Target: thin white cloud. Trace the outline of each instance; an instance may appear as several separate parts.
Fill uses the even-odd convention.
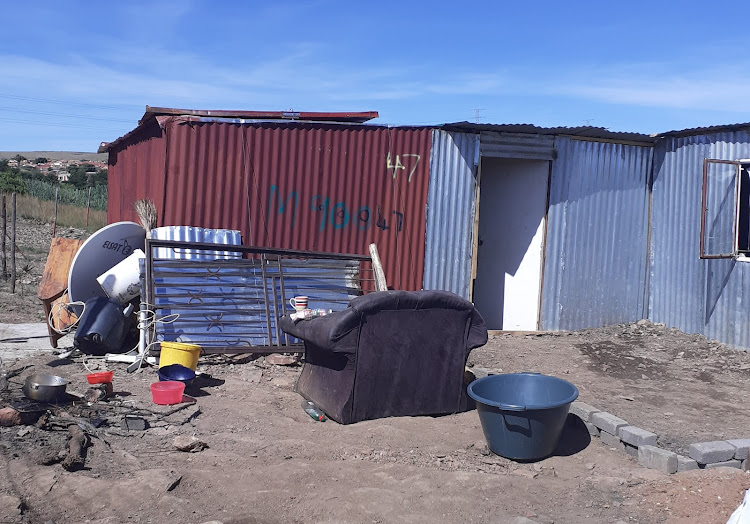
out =
[[[538,91],[554,94],[592,100],[614,104],[635,106],[722,111],[750,112],[750,98],[747,94],[750,83],[750,71],[735,64],[691,69],[670,67],[670,64],[630,64],[615,68],[579,70],[567,75],[558,82],[539,87]]]

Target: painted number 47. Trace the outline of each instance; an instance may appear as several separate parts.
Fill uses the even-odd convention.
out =
[[[395,163],[393,163],[391,153],[388,151],[386,161],[386,166],[388,170],[392,170],[392,175],[395,180],[398,170],[406,170],[407,168],[404,164],[410,165],[410,169],[408,179],[409,184],[421,158],[420,154],[409,154],[395,155]],[[403,157],[403,163],[401,162]]]

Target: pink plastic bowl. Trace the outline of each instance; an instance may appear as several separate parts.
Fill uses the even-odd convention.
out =
[[[150,387],[152,393],[153,403],[161,405],[167,405],[181,403],[185,387],[184,382],[174,381],[159,381],[161,382],[152,383]]]

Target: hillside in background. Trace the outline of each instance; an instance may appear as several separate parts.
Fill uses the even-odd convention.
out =
[[[108,158],[108,153],[81,152],[59,151],[0,151],[0,159],[11,159],[20,154],[22,156],[31,160],[41,157],[47,158],[51,161],[62,160],[75,160],[81,162],[86,160],[91,161],[96,161],[107,162]]]

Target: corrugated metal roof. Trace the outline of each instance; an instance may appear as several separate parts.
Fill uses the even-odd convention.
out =
[[[139,124],[157,116],[192,116],[203,117],[236,118],[254,120],[281,120],[304,121],[362,123],[379,117],[378,111],[362,112],[305,112],[283,111],[256,111],[234,110],[202,110],[167,108],[146,106],[146,110]]]
[[[542,127],[530,124],[481,124],[464,121],[465,122],[448,123],[438,126],[444,130],[477,133],[488,131],[503,133],[520,133],[546,135],[564,135],[588,138],[650,143],[654,143],[654,137],[646,134],[627,132],[613,132],[605,128],[588,126],[570,127]]]
[[[737,123],[735,124],[727,124],[702,127],[689,128],[681,130],[675,130],[657,134],[657,138],[694,136],[712,133],[737,131],[750,129],[750,123]]]
[[[111,142],[101,142],[97,152],[104,153],[133,137],[142,126],[150,124],[155,118],[162,127],[169,117],[190,117],[203,121],[237,120],[233,123],[246,123],[250,121],[315,122],[360,124],[379,117],[379,113],[375,111],[365,112],[305,112],[283,111],[253,111],[231,110],[201,110],[152,107],[147,105],[144,115],[139,121],[137,127],[124,135]]]
[[[558,158],[553,162],[545,255],[542,307],[542,329],[571,330],[637,321],[644,317],[647,275],[648,217],[649,198],[648,187],[653,148],[623,144],[582,141],[565,138],[556,138]]]

